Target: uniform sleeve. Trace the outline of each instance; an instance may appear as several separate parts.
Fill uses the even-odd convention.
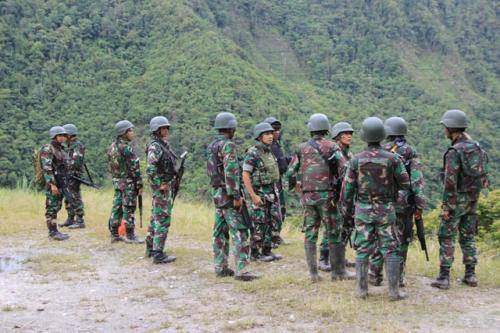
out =
[[[84,165],[85,147],[82,143],[78,144],[77,148],[75,151],[75,155],[77,156],[74,156],[75,162],[75,167],[79,172],[83,172]]]
[[[142,188],[143,184],[140,169],[140,161],[138,157],[131,146],[127,145],[124,150],[124,154],[126,161],[128,161],[127,165],[130,167],[129,173],[136,183],[136,185],[138,189]]]
[[[222,149],[222,158],[226,188],[226,191],[228,195],[236,198],[240,196],[241,181],[240,174],[240,168],[236,151],[236,147],[234,143],[230,141],[226,142]]]
[[[147,162],[146,173],[153,189],[158,189],[161,185],[162,181],[158,171],[159,165],[161,158],[162,151],[158,145],[153,143],[148,146],[147,155]]]
[[[413,195],[414,193],[416,207],[423,210],[426,206],[427,202],[427,199],[424,194],[425,181],[424,180],[421,163],[418,157],[414,157],[411,162],[410,171],[411,169],[410,179],[411,177],[411,188]]]
[[[300,167],[301,162],[300,155],[300,147],[295,150],[295,153],[292,154],[291,160],[288,166],[285,176],[288,180],[289,182],[292,178],[296,177]]]
[[[407,171],[401,158],[400,158],[396,155],[394,155],[393,163],[394,167],[394,178],[396,185],[396,190],[398,191],[403,190],[405,191],[409,191],[411,187],[409,175]]]
[[[358,178],[356,162],[354,160],[353,163],[350,163],[342,183],[340,198],[339,202],[341,211],[343,215],[354,215],[354,199],[357,192],[358,186]]]
[[[40,152],[40,157],[42,170],[44,179],[47,184],[56,184],[55,179],[52,160],[53,162],[53,153],[49,146],[43,146]]]
[[[252,174],[254,169],[258,166],[258,163],[259,159],[256,153],[255,149],[249,149],[247,153],[245,155],[243,161],[243,165],[242,167],[243,171],[246,171]]]
[[[458,154],[456,150],[451,149],[445,154],[444,169],[444,184],[443,198],[442,209],[448,211],[452,212],[456,209],[457,203],[457,183],[460,163]]]

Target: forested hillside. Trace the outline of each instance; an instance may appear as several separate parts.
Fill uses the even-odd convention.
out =
[[[334,1],[243,1],[204,0],[182,1],[6,1],[0,2],[0,185],[13,186],[23,178],[31,176],[31,150],[47,140],[47,131],[51,126],[71,122],[79,127],[82,139],[88,146],[88,164],[101,179],[106,176],[104,151],[113,138],[113,124],[124,117],[135,123],[139,133],[139,149],[143,151],[148,134],[147,125],[151,116],[166,115],[172,122],[172,142],[179,151],[185,149],[191,152],[185,186],[190,193],[203,195],[207,189],[203,155],[204,147],[212,135],[211,124],[217,112],[230,111],[236,113],[241,125],[237,137],[250,144],[252,126],[269,114],[284,121],[284,142],[287,150],[307,136],[305,121],[314,112],[325,112],[333,122],[348,120],[357,128],[364,117],[372,115],[383,117],[398,115],[406,118],[410,125],[410,138],[421,154],[431,194],[438,190],[437,172],[442,162],[441,155],[448,145],[438,121],[445,110],[457,107],[467,112],[471,120],[470,132],[489,152],[494,184],[498,184],[495,167],[499,160],[498,120],[500,103],[498,6],[493,1],[455,1],[447,0],[409,1],[342,0]],[[356,137],[355,150],[362,146]]]

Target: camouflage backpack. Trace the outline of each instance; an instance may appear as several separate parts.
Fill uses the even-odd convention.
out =
[[[34,170],[34,184],[36,189],[41,190],[45,188],[46,184],[43,172],[41,161],[41,153],[42,149],[47,145],[45,145],[40,148],[35,148],[33,151],[32,158],[32,162]],[[53,149],[52,145],[49,145],[51,150]]]
[[[488,175],[489,168],[488,164],[489,160],[486,151],[481,148],[478,142],[472,141],[469,141],[457,144],[451,148],[457,151],[461,164],[463,173],[458,176],[458,191],[463,192],[480,191],[480,190],[489,186]]]

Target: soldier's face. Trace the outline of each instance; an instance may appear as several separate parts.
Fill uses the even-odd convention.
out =
[[[169,127],[161,127],[159,133],[161,138],[166,139],[168,138],[169,134]]]
[[[345,133],[341,133],[339,139],[340,143],[346,146],[349,146],[351,144],[352,140],[352,132],[343,132]]]
[[[281,133],[280,129],[275,129],[273,133],[273,139],[276,141],[278,141],[280,137],[280,133]]]
[[[57,135],[55,139],[56,139],[57,142],[62,144],[62,143],[66,142],[67,136],[65,135]]]
[[[262,134],[261,135],[259,139],[260,141],[266,145],[270,145],[273,141],[274,134],[274,130],[273,132],[266,132]]]
[[[129,129],[126,133],[126,136],[129,141],[130,141],[134,140],[135,136],[135,133],[133,128]]]

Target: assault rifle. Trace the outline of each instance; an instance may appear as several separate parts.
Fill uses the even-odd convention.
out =
[[[185,167],[184,166],[186,158],[188,154],[187,150],[180,155],[180,165],[173,182],[172,189],[172,197],[173,197],[172,201],[174,201],[179,191]]]
[[[415,223],[416,227],[417,235],[421,248],[425,253],[426,259],[426,261],[429,261],[429,258],[426,243],[425,235],[425,231],[422,217],[418,219],[415,219]]]

